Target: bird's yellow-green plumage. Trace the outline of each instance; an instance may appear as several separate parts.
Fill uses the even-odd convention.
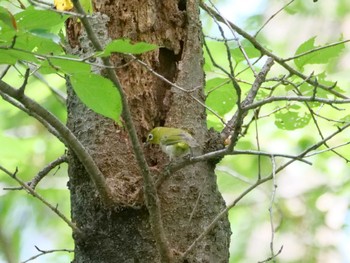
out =
[[[195,140],[187,131],[180,129],[176,128],[162,127],[156,127],[150,131],[147,137],[147,142],[153,144],[157,144],[161,146],[162,151],[166,153],[170,158],[170,160],[188,155],[192,153],[192,148],[199,146]]]

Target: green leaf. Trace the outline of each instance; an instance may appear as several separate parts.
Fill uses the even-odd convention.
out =
[[[301,92],[303,96],[312,96],[316,95],[318,97],[325,98],[329,98],[331,95],[332,99],[334,96],[332,93],[324,89],[320,88],[316,86],[316,88],[313,86],[307,83],[303,82],[300,86],[301,83],[295,83],[299,86],[299,91]],[[338,92],[341,93],[345,93],[337,84],[337,83],[333,81],[327,80],[327,76],[325,72],[322,72],[311,79],[325,86],[327,86],[333,90]],[[316,103],[317,106],[320,103]]]
[[[207,81],[205,90],[207,95],[206,101],[206,105],[216,112],[222,117],[227,113],[232,110],[235,105],[237,99],[235,91],[229,79],[215,78]]]
[[[279,128],[285,130],[293,130],[302,128],[306,126],[309,122],[311,118],[311,115],[307,113],[298,111],[290,110],[282,110],[284,111],[277,112],[275,115],[275,125]],[[298,110],[298,107],[294,108]]]
[[[26,30],[41,29],[47,31],[53,32],[53,29],[61,28],[66,20],[69,16],[56,13],[51,11],[41,10],[36,10],[32,8],[29,8],[24,11],[16,14],[15,16],[19,30]]]
[[[39,34],[38,36],[37,32],[34,34],[30,32],[21,32],[17,34],[17,36],[16,41],[14,47],[20,49],[26,50],[30,52],[41,54],[62,54],[63,50],[61,46],[54,42],[52,39],[54,35],[47,32],[46,33],[51,35],[45,35],[45,37],[43,31],[40,36]]]
[[[92,73],[88,74],[80,73],[82,74],[74,74],[71,78],[71,82],[74,90],[83,103],[97,113],[110,118],[114,120],[118,123],[120,123],[120,116],[122,111],[122,107],[121,98],[119,93],[117,89],[111,81],[99,75],[93,74]]]
[[[350,115],[347,115],[345,116],[339,120],[345,123],[349,123],[350,121]]]
[[[229,70],[229,63],[227,57],[226,48],[225,44],[221,41],[217,41],[209,40],[206,43],[210,52],[210,55],[206,49],[204,49],[204,60],[205,62],[204,69],[207,73],[211,71],[215,72],[216,68],[212,63],[210,56],[211,55],[215,60],[216,63],[222,67],[227,70]]]
[[[29,61],[37,63],[38,61],[34,55],[30,53],[25,52],[16,50],[6,50],[0,49],[0,64],[5,64],[12,65],[16,64],[18,60]]]
[[[323,72],[318,75],[317,76],[317,80],[319,83],[332,88],[332,90],[337,91],[337,92],[345,94],[345,90],[341,89],[337,84],[338,83],[327,79],[327,75],[326,72]],[[329,96],[331,93],[327,92]]]
[[[65,57],[59,58],[51,58],[48,60],[44,60],[41,65],[40,71],[42,74],[46,74],[57,73],[57,71],[61,72],[70,76],[77,73],[87,74],[91,74],[91,67],[90,65],[83,62],[71,60],[68,59],[71,58],[77,58],[72,56],[67,56],[67,59],[63,58]]]
[[[10,12],[5,8],[1,6],[0,7],[0,20],[5,26],[14,30],[18,29],[17,28],[16,20],[15,19],[11,12]],[[2,27],[1,28],[2,30]]]
[[[156,45],[143,42],[139,42],[134,44],[130,43],[130,39],[118,39],[109,43],[106,47],[104,51],[100,56],[108,56],[112,53],[124,53],[139,54],[154,50],[158,48],[158,46]]]
[[[89,14],[92,14],[93,12],[92,0],[80,0],[80,2],[85,12]]]
[[[295,65],[300,69],[303,69],[304,66],[308,64],[324,64],[329,63],[329,60],[338,57],[345,48],[345,44],[343,43],[341,44],[329,47],[316,51],[308,53],[294,60]],[[314,45],[315,39],[317,37],[313,37],[308,40],[299,46],[295,54],[296,55],[302,54],[306,52],[308,52],[314,49],[320,47]]]
[[[10,47],[13,42],[15,37],[17,33],[16,31],[5,27],[3,29],[2,27],[1,20],[0,22],[0,45],[3,47]]]
[[[55,43],[58,44],[60,43],[60,37],[56,34],[54,34],[50,32],[43,29],[34,29],[30,31],[30,33],[41,38],[45,38],[44,39],[50,40]]]

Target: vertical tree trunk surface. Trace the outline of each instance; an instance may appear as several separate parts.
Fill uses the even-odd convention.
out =
[[[204,147],[206,140],[206,121],[205,108],[192,99],[190,94],[203,101],[204,74],[202,68],[203,61],[198,1],[160,1],[154,0],[142,1],[130,0],[110,1],[96,0],[94,4],[96,14],[91,21],[95,29],[104,44],[113,39],[120,38],[129,38],[133,42],[145,41],[160,46],[158,50],[138,56],[157,72],[183,88],[196,91],[187,93],[170,86],[126,55],[113,55],[112,59],[124,91],[126,93],[140,141],[144,141],[149,130],[156,126],[164,126],[184,128],[190,131],[199,143]],[[161,262],[148,219],[148,213],[143,200],[142,178],[133,153],[126,131],[111,120],[94,113],[82,104],[68,85],[68,126],[89,151],[105,176],[109,186],[112,190],[115,206],[111,208],[104,208],[99,199],[96,191],[85,170],[74,155],[70,153],[69,166],[72,220],[85,231],[86,236],[75,236],[75,263],[104,262]],[[184,252],[220,211],[226,206],[217,188],[214,167],[208,163],[198,163],[186,167],[166,178],[158,189],[164,226],[169,245],[175,255]],[[217,225],[193,250],[183,262],[228,262],[230,230],[228,219],[224,218]],[[71,51],[82,56],[89,55],[92,51],[86,35],[78,22],[71,20],[67,23],[67,30]],[[149,163],[157,178],[158,171],[165,167],[168,160],[157,147],[143,147]]]

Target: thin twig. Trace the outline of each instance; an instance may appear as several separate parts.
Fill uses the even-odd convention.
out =
[[[17,167],[14,173],[10,172],[6,169],[0,165],[0,170],[1,170],[15,180],[20,185],[25,189],[26,189],[29,194],[36,198],[40,201],[57,215],[72,229],[74,233],[81,235],[83,235],[83,232],[72,222],[64,215],[58,209],[58,208],[53,206],[40,195],[37,193],[28,185],[23,181],[17,177],[18,170]]]
[[[38,183],[52,170],[56,167],[65,162],[68,160],[66,155],[63,155],[46,165],[28,184],[33,190],[34,190]]]
[[[275,157],[272,155],[271,154],[272,170],[273,186],[270,204],[269,211],[270,222],[271,232],[271,238],[270,245],[271,257],[275,257],[274,248],[274,238],[275,230],[273,220],[273,208],[275,200],[277,186],[276,177],[275,171],[276,173],[276,168]]]
[[[333,150],[338,148],[343,147],[350,144],[350,141],[346,142],[332,147],[329,147],[323,150],[317,151],[314,152],[304,156],[306,157],[304,158],[308,158],[312,156],[318,155],[325,152],[329,151],[333,151]],[[344,159],[347,161],[348,163],[348,159]]]
[[[273,19],[282,11],[292,3],[296,0],[292,0],[286,4],[281,8],[278,10],[272,15],[267,20],[254,35],[254,38],[258,37],[257,36],[269,22]]]
[[[230,151],[226,148],[224,149],[211,152],[198,156],[191,157],[189,160],[185,160],[183,163],[175,164],[176,165],[170,167],[171,172],[175,172],[173,171],[176,170],[180,169],[184,166],[198,162],[202,162],[221,157],[228,155],[247,155],[264,156],[268,157],[272,155],[276,157],[280,157],[294,160],[302,162],[307,164],[309,165],[313,164],[311,162],[299,157],[298,155],[292,155],[280,153],[271,153],[262,151],[248,150],[239,150],[235,149],[232,151]]]
[[[265,99],[256,102],[251,104],[244,107],[245,110],[248,110],[258,108],[266,104],[267,104],[278,101],[288,101],[307,102],[318,102],[330,105],[335,104],[348,104],[350,103],[350,99],[345,99],[341,100],[337,99],[331,99],[321,98],[309,96],[272,96]]]
[[[30,74],[30,70],[28,67],[25,72],[24,79],[24,80],[21,86],[18,90],[18,92],[23,93],[24,93],[26,87],[28,83],[28,81]]]
[[[46,120],[37,114],[29,110],[22,104],[14,99],[3,92],[2,92],[0,88],[0,95],[3,99],[11,104],[15,107],[24,112],[38,120],[47,130],[62,142],[64,143],[64,141],[60,134],[58,133],[56,129],[51,126]]]
[[[137,59],[134,55],[129,54],[130,58],[131,57],[137,62],[143,66],[150,72],[157,77],[171,86],[187,94],[194,100],[209,111],[215,116],[225,125],[226,125],[226,123],[216,112],[206,105],[201,101],[190,93],[195,92],[193,91],[199,90],[197,89],[201,87],[196,87],[192,89],[186,89],[170,81],[160,74],[158,73],[153,69],[146,63],[141,60]]]
[[[232,68],[232,64],[231,62],[230,71],[232,72],[229,72],[222,66],[217,63],[212,54],[208,46],[205,40],[204,42],[204,46],[213,65],[215,67],[219,69],[228,76],[228,77],[231,81],[234,88],[236,92],[237,98],[236,104],[238,108],[237,112],[240,112],[241,92],[241,88],[239,84],[237,82]],[[231,60],[231,55],[228,49],[227,42],[225,46],[226,47],[228,59]],[[219,29],[221,28],[220,26]],[[223,30],[222,33],[223,35]]]
[[[235,199],[230,203],[228,204],[226,208],[221,211],[205,229],[193,242],[186,250],[181,256],[182,259],[186,257],[194,248],[216,225],[224,216],[226,216],[229,210],[237,205],[237,203],[258,186],[264,183],[273,179],[273,174],[265,177],[258,180],[244,191]],[[276,169],[275,170],[275,174],[281,171],[291,164],[299,159],[303,158],[310,152],[316,149],[346,129],[350,127],[350,123],[341,127],[336,131],[328,136],[323,140],[311,146],[299,154],[297,158],[293,159]],[[279,250],[282,251],[282,248]],[[279,254],[280,252],[276,253]]]
[[[22,0],[17,0],[17,1],[19,4],[21,9],[24,9],[22,10],[26,9],[26,6],[20,1]]]
[[[271,57],[279,64],[286,69],[289,73],[297,76],[302,79],[306,80],[308,77],[287,64],[284,60],[268,50],[261,44],[252,36],[236,25],[230,21],[228,21],[230,25],[235,31],[246,39],[253,44],[253,46],[263,54],[267,56]],[[335,90],[333,86],[330,87],[319,83],[311,79],[306,82],[313,86],[316,86],[335,95],[340,98],[346,99],[348,97]],[[213,15],[220,21],[225,22],[225,19],[221,15],[201,1],[200,4],[201,8],[208,12],[209,14]]]
[[[89,56],[81,58],[71,57],[60,55],[54,55],[44,54],[26,50],[21,48],[17,48],[13,47],[14,43],[10,46],[0,46],[1,51],[2,50],[14,50],[22,52],[28,54],[34,55],[36,58],[44,60],[44,59],[48,61],[48,63],[53,69],[58,70],[60,70],[49,60],[52,59],[60,59],[68,61],[81,62],[95,67],[104,68],[118,68],[111,65],[109,66],[97,63],[91,62],[90,63],[89,59],[94,57],[97,54],[93,54]],[[16,39],[16,38],[17,37],[13,38]]]
[[[332,43],[309,50],[305,52],[299,54],[292,57],[290,57],[282,60],[285,62],[292,60],[294,60],[301,57],[311,54],[318,51],[332,47],[343,44],[349,42],[350,42],[350,39],[346,39],[348,40],[339,41],[339,42]]]
[[[305,104],[309,112],[315,126],[322,140],[323,139],[324,139],[323,133],[316,118],[313,110],[309,104],[308,102],[303,103]],[[336,151],[334,150],[330,150],[334,153],[347,162],[348,162],[348,160],[347,158]],[[294,91],[297,95],[301,96],[301,92],[296,88]],[[325,147],[330,148],[327,144],[328,143],[325,143]],[[316,94],[313,94],[312,97],[314,98]]]
[[[56,167],[65,162],[67,162],[67,156],[65,155],[63,155],[50,163],[46,166],[30,181],[26,184],[29,186],[34,190],[39,182],[52,170]],[[23,187],[4,187],[3,190],[23,190]]]
[[[244,119],[248,112],[245,108],[247,105],[251,105],[255,99],[259,89],[265,80],[267,75],[274,63],[274,61],[272,58],[268,58],[265,63],[261,70],[258,74],[254,81],[253,85],[245,99],[242,101],[241,105],[242,111],[237,111],[228,123],[221,133],[225,139],[231,134],[232,134],[231,138],[231,142],[228,148],[230,152],[234,147],[237,141],[242,128],[241,129]],[[233,128],[233,133],[231,132]]]
[[[217,26],[219,30],[223,40],[226,52],[226,55],[230,71],[230,77],[231,75],[233,79],[235,75],[233,68],[233,65],[230,47],[229,47],[227,38],[225,35],[224,29],[222,27],[216,19],[212,16],[214,18],[213,20]],[[247,61],[247,62],[250,66],[250,61],[240,43],[238,38],[236,37],[235,33],[226,21],[223,22],[227,25],[231,32],[234,37],[235,38],[240,50],[244,56]],[[212,2],[211,0],[209,0],[209,1],[212,6],[216,11],[216,12],[220,12]]]
[[[252,65],[248,56],[240,42],[239,38],[237,37],[235,32],[226,18],[223,17],[225,16],[221,16],[223,19],[223,21],[222,21],[229,29],[234,38],[234,39],[237,44],[239,49],[243,55],[246,62],[247,62],[248,66],[251,70],[252,71],[254,76],[256,77],[257,74],[253,66]],[[215,17],[216,16],[212,16],[214,19],[214,21],[217,25],[220,31],[224,41],[224,43],[226,47],[227,53],[227,57],[228,59],[231,72],[232,75],[234,75],[233,73],[231,57],[231,52],[229,47],[228,46],[228,41],[224,34],[224,31],[220,25],[217,21]],[[216,12],[220,14],[219,10],[216,7],[211,1],[209,1],[214,9],[216,10]]]
[[[259,152],[261,150],[260,145],[259,134],[258,123],[257,119],[258,120],[259,109],[258,109],[254,111],[255,127],[255,133],[257,148]],[[258,180],[262,179],[261,178],[261,155],[258,155]]]
[[[35,70],[33,69],[35,68],[28,63],[27,63],[28,65],[21,61],[19,61],[19,63],[26,67],[32,68],[30,69],[34,71],[33,72],[32,75],[45,84],[56,97],[61,104],[65,105],[66,101],[66,94],[65,94],[58,89],[51,85],[44,77],[44,76]]]
[[[25,94],[12,87],[6,83],[0,80],[0,95],[4,94],[11,98],[15,99],[21,103],[33,117],[40,117],[36,119],[40,121],[44,120],[43,124],[51,126],[55,129],[66,146],[73,150],[80,160],[84,166],[90,177],[94,183],[99,194],[103,202],[107,205],[112,204],[110,189],[106,183],[105,179],[103,175],[99,169],[91,156],[82,144],[68,128],[50,112],[48,111],[38,103],[25,95]]]
[[[257,262],[260,263],[265,263],[270,261],[277,257],[280,253],[281,255],[281,253],[283,249],[283,245],[282,245],[279,250],[275,255],[268,258],[262,261]]]
[[[22,263],[26,263],[35,259],[41,256],[52,253],[61,252],[74,253],[74,250],[70,249],[59,249],[47,250],[43,250],[39,248],[36,245],[35,247],[40,253],[31,257],[30,258],[26,260],[21,262]]]
[[[0,76],[0,80],[6,75],[8,71],[11,67],[11,65],[7,65],[4,70],[1,74]]]

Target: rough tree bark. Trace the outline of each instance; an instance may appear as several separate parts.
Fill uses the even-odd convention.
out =
[[[207,139],[205,109],[191,98],[190,94],[203,101],[204,74],[202,68],[203,61],[198,1],[192,0],[147,1],[131,0],[110,1],[106,0],[94,0],[94,9],[97,14],[91,21],[103,44],[113,39],[124,37],[136,42],[143,41],[160,45],[159,50],[143,54],[140,58],[167,79],[186,89],[195,90],[191,93],[186,93],[168,85],[139,64],[127,56],[115,55],[112,59],[123,89],[126,94],[140,141],[144,141],[148,131],[154,126],[167,126],[184,128],[190,131],[203,148]],[[143,200],[142,178],[135,159],[126,131],[112,121],[94,113],[81,103],[72,90],[68,86],[68,126],[89,151],[103,173],[112,191],[115,204],[114,208],[106,208],[101,204],[93,184],[82,166],[72,153],[69,158],[69,188],[71,192],[71,211],[74,222],[85,231],[85,236],[75,236],[75,262],[160,262],[159,256],[148,220],[148,213]],[[224,202],[217,188],[213,165],[209,163],[199,163],[186,167],[165,179],[158,189],[164,226],[169,245],[175,254],[183,252],[224,207]],[[186,258],[184,262],[228,262],[230,230],[228,219],[224,217],[205,239],[201,241]],[[67,33],[71,52],[85,56],[92,52],[91,45],[79,22],[71,20],[67,24]],[[155,174],[167,164],[167,158],[156,148],[145,146],[144,150],[148,158],[148,162]]]

